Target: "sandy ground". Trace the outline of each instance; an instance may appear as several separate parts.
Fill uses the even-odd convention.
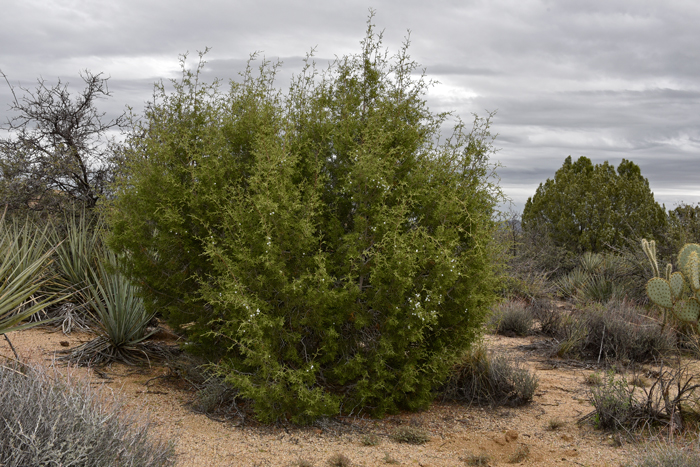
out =
[[[399,465],[418,466],[466,466],[479,455],[488,456],[490,466],[515,464],[533,466],[569,465],[590,466],[616,466],[631,462],[636,447],[584,424],[580,426],[575,422],[593,409],[587,398],[585,379],[594,370],[583,365],[569,365],[545,359],[540,352],[526,349],[537,338],[512,338],[488,336],[488,347],[505,352],[536,373],[539,380],[539,387],[533,402],[525,407],[488,409],[455,404],[435,403],[429,410],[418,413],[402,413],[379,420],[356,418],[339,418],[303,428],[288,426],[261,426],[253,422],[241,424],[239,420],[217,421],[193,412],[188,404],[195,395],[186,384],[176,384],[170,379],[157,377],[169,373],[165,367],[135,368],[115,364],[98,371],[81,368],[72,370],[78,375],[126,399],[128,406],[146,414],[155,422],[157,434],[175,442],[179,466],[295,466],[304,460],[315,466],[326,466],[334,455],[342,454],[355,466]],[[75,333],[68,335],[44,329],[30,329],[9,335],[22,361],[57,367],[62,373],[69,370],[54,361],[55,352],[74,346],[89,339],[90,335]],[[419,427],[430,434],[432,440],[422,445],[412,445],[395,442],[390,436],[395,430],[407,426]],[[0,357],[12,357],[12,352],[4,339],[0,339]],[[554,431],[550,429],[550,420],[560,420],[564,425]],[[370,447],[364,444],[373,433],[378,444]]]

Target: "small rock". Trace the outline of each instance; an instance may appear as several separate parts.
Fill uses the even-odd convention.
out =
[[[70,346],[70,342],[68,341],[61,341],[59,342],[61,346],[65,347],[69,347]]]
[[[506,441],[509,442],[516,440],[518,437],[518,433],[514,430],[508,430],[507,432],[506,430],[505,437]]]

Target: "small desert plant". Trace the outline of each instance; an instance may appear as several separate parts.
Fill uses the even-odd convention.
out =
[[[644,418],[644,409],[642,405],[634,396],[634,390],[629,390],[628,385],[626,380],[618,378],[616,380],[614,372],[609,372],[607,376],[599,386],[592,387],[590,391],[590,399],[595,409],[593,419],[594,423],[598,428],[615,430],[637,424],[636,421]]]
[[[697,449],[687,448],[671,445],[659,445],[651,449],[646,450],[638,456],[638,459],[632,464],[627,464],[628,467],[695,467],[700,465],[700,453]]]
[[[584,379],[585,384],[589,386],[597,386],[601,385],[603,381],[600,373],[596,372],[595,372],[586,376]]]
[[[381,438],[377,435],[373,433],[372,433],[364,435],[361,439],[361,443],[365,446],[376,446],[380,444],[381,442]]]
[[[556,431],[565,426],[565,422],[557,418],[553,418],[548,421],[546,428],[549,431]]]
[[[592,414],[594,423],[601,429],[634,429],[657,425],[668,426],[675,430],[682,430],[685,418],[692,414],[696,417],[700,410],[697,393],[700,384],[693,384],[694,376],[690,375],[687,367],[679,364],[675,367],[660,366],[659,370],[650,374],[651,381],[648,388],[640,388],[628,385],[627,380],[614,377],[611,371],[601,385],[590,389],[590,399],[595,409]]]
[[[329,458],[327,463],[329,467],[348,467],[352,466],[351,460],[345,455],[340,453],[336,453]]]
[[[539,299],[531,302],[529,307],[531,311],[533,318],[539,322],[539,332],[546,336],[556,336],[563,321],[567,315],[558,310],[550,299]]]
[[[304,459],[298,459],[290,464],[290,467],[314,467],[314,465],[311,461]]]
[[[117,270],[117,255],[105,249],[105,258],[91,270],[92,282],[88,288],[95,314],[94,319],[98,327],[98,337],[70,351],[66,359],[79,364],[99,364],[114,361],[120,361],[131,364],[149,360],[159,355],[159,348],[146,345],[146,340],[154,332],[147,332],[147,327],[153,317],[153,313],[147,312],[138,290],[127,278]]]
[[[481,454],[471,454],[459,459],[467,465],[470,466],[488,466],[491,459],[489,455],[483,453]]]
[[[50,465],[108,466],[168,466],[174,464],[174,452],[170,444],[152,439],[149,431],[151,426],[141,420],[134,412],[126,411],[118,402],[108,401],[105,395],[85,384],[47,375],[43,370],[26,367],[9,368],[0,365],[0,465],[10,467]]]
[[[492,308],[488,321],[487,327],[495,333],[510,336],[527,336],[531,331],[533,323],[533,317],[525,302],[520,300],[516,300],[498,304]]]
[[[387,464],[399,464],[399,461],[392,457],[389,453],[390,452],[385,452],[384,461]]]
[[[515,452],[510,455],[507,462],[513,464],[522,462],[527,459],[530,453],[529,447],[525,445],[519,445]]]
[[[428,432],[420,428],[411,426],[404,426],[396,429],[392,435],[392,439],[398,442],[403,443],[417,445],[426,443],[431,440]]]
[[[507,405],[514,406],[526,404],[532,400],[538,384],[536,377],[527,370],[513,364],[502,356],[489,354],[484,346],[476,346],[465,354],[461,362],[454,367],[451,377],[443,389],[443,397],[447,400],[454,400],[483,405]]]
[[[577,268],[566,275],[561,277],[555,281],[559,294],[565,298],[573,298],[576,294],[591,278],[590,274],[579,268]]]
[[[634,375],[630,381],[629,382],[631,385],[642,388],[649,386],[649,383],[646,378],[645,378],[641,375]]]
[[[231,412],[230,408],[235,408],[237,413],[236,398],[238,391],[221,379],[216,377],[212,377],[204,383],[202,388],[197,391],[195,400],[192,404],[192,408],[198,412],[209,414],[217,412]]]
[[[635,362],[647,362],[655,359],[674,348],[674,336],[670,329],[662,327],[659,322],[646,316],[642,310],[627,301],[618,302],[610,301],[605,306],[599,305],[589,306],[569,315],[560,323],[556,338],[558,342],[556,352],[561,357],[566,356],[591,359],[598,361],[602,359],[615,361],[624,360]]]

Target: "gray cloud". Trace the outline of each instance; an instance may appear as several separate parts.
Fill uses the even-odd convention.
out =
[[[497,159],[505,165],[499,171],[504,189],[520,209],[541,181],[553,176],[567,155],[588,157],[597,163],[607,160],[617,165],[623,157],[638,163],[658,198],[668,205],[681,201],[700,202],[700,113],[700,53],[696,32],[700,19],[700,4],[694,1],[578,0],[410,1],[398,3],[383,0],[372,3],[377,11],[375,22],[384,33],[385,44],[395,52],[410,33],[412,57],[427,68],[428,77],[441,82],[428,93],[428,104],[436,111],[453,110],[468,121],[470,114],[498,110],[492,129],[499,134]],[[85,68],[109,75],[113,98],[100,104],[111,115],[117,115],[127,104],[139,111],[150,97],[154,81],[178,76],[178,55],[190,51],[190,64],[196,61],[196,51],[211,46],[204,78],[235,79],[252,52],[284,63],[277,78],[282,87],[301,66],[303,56],[313,48],[321,68],[334,57],[357,52],[366,27],[367,3],[352,0],[341,4],[317,0],[228,2],[211,0],[197,2],[144,0],[51,2],[28,0],[4,5],[0,25],[0,67],[13,83],[31,87],[40,75],[50,82],[59,76],[79,89],[78,71]],[[5,118],[10,95],[6,86],[0,86],[0,120]]]

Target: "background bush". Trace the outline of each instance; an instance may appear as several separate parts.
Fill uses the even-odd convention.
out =
[[[493,307],[487,319],[487,327],[494,333],[509,336],[526,336],[532,331],[533,323],[533,312],[524,301],[518,300],[501,302]]]
[[[495,298],[493,212],[500,193],[491,182],[489,119],[476,119],[471,130],[459,121],[450,138],[437,142],[448,115],[431,113],[423,100],[429,83],[413,74],[417,67],[403,48],[390,61],[370,23],[360,54],[340,58],[321,74],[310,63],[284,95],[273,86],[276,66],[264,62],[257,73],[250,68],[224,94],[218,84],[202,84],[198,72],[185,70],[170,94],[161,85],[143,123],[134,130],[125,148],[126,168],[107,211],[112,228],[111,244],[127,261],[124,271],[143,288],[147,309],[161,312],[171,326],[188,334],[191,350],[209,358],[214,370],[254,403],[257,416],[264,421],[285,418],[304,423],[318,416],[362,409],[376,413],[425,407],[462,353],[476,337],[484,314]]]
[[[628,302],[616,302],[612,301],[605,305],[592,305],[570,313],[559,319],[556,330],[552,332],[557,342],[557,354],[561,356],[607,361],[649,362],[675,348],[675,338],[671,329],[662,327],[661,322],[646,315],[644,310]]]

